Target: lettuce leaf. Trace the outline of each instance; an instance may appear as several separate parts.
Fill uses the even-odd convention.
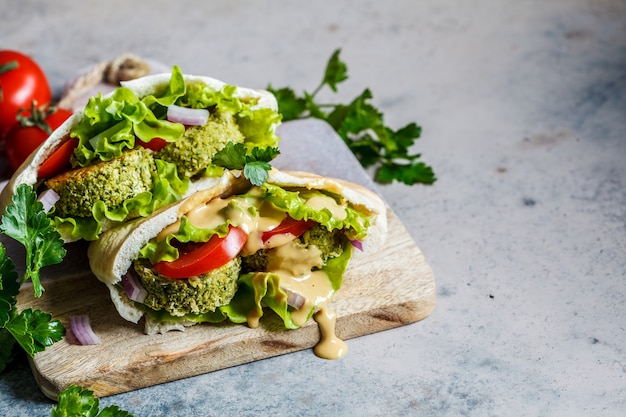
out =
[[[222,112],[237,113],[250,106],[250,102],[245,104],[240,99],[236,97],[237,87],[233,85],[225,85],[222,90],[217,91],[207,86],[199,84],[192,84],[188,86],[186,94],[175,103],[183,107],[200,108],[215,108]]]
[[[72,129],[70,136],[79,138],[79,143],[75,149],[72,159],[73,166],[86,166],[97,160],[107,161],[121,156],[124,150],[135,148],[135,136],[148,143],[153,137],[159,137],[170,142],[175,141],[183,135],[185,128],[181,123],[173,123],[157,117],[154,112],[160,110],[164,115],[164,108],[154,97],[150,96],[141,101],[129,88],[119,87],[108,97],[103,97],[101,93],[96,97],[90,97],[84,111],[84,117]],[[154,104],[151,109],[146,103]]]
[[[275,126],[279,124],[282,116],[274,110],[267,108],[253,108],[249,107],[236,114],[237,122],[240,129],[245,138],[244,143],[249,152],[256,147],[260,148],[271,147],[276,147],[279,141],[278,137],[275,133]]]

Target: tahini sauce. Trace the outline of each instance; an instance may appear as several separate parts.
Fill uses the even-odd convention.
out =
[[[321,335],[321,340],[314,348],[314,352],[316,355],[325,359],[338,359],[344,356],[348,350],[347,344],[342,340],[337,337],[335,332],[336,316],[335,312],[327,307],[323,307],[314,314],[313,318],[318,324]]]
[[[343,220],[347,217],[345,206],[337,203],[332,197],[323,195],[317,195],[310,198],[305,203],[310,207],[316,210],[320,211],[323,209],[328,209],[337,220]]]
[[[273,250],[274,255],[269,261],[268,270],[279,275],[282,288],[304,296],[305,300],[301,307],[292,311],[292,319],[296,325],[302,326],[306,323],[309,314],[313,309],[317,310],[313,317],[320,329],[321,339],[314,349],[316,355],[326,359],[339,359],[347,353],[347,344],[335,335],[336,313],[327,306],[335,293],[325,272],[317,270],[312,272],[313,267],[322,267],[321,252],[315,247],[305,248],[295,245],[290,242]]]

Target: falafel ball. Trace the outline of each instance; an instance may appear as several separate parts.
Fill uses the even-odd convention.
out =
[[[238,256],[226,264],[207,273],[188,278],[178,279],[173,279],[160,275],[153,270],[149,261],[145,260],[138,260],[133,263],[134,270],[137,274],[142,285],[149,294],[142,303],[155,311],[164,310],[172,316],[183,316],[187,314],[200,314],[214,311],[218,307],[228,304],[234,296],[238,288],[238,283],[241,261]]]
[[[45,184],[59,195],[59,199],[55,205],[56,214],[62,217],[88,217],[92,215],[92,207],[98,201],[102,201],[109,210],[117,208],[126,200],[134,197],[143,192],[152,190],[154,178],[156,174],[156,166],[151,152],[142,148],[138,148],[124,153],[121,157],[112,160],[74,169],[63,173],[46,181]]]
[[[202,126],[192,126],[188,127],[180,140],[170,143],[156,153],[154,157],[175,164],[181,177],[191,178],[203,172],[205,167],[211,164],[213,156],[225,147],[228,142],[237,143],[242,143],[245,139],[238,126],[233,113],[216,111],[210,115],[208,122]]]

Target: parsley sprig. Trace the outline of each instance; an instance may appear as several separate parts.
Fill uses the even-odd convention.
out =
[[[52,408],[51,417],[71,417],[75,416],[96,417],[134,417],[129,412],[122,410],[117,405],[111,405],[100,410],[100,403],[99,399],[95,397],[93,391],[72,385],[61,392],[58,398],[58,404]]]
[[[242,169],[244,177],[250,181],[253,185],[261,186],[267,179],[272,166],[268,163],[279,154],[279,149],[274,147],[269,147],[263,148],[255,147],[248,151],[243,143],[238,143],[228,142],[226,146],[214,155],[212,162],[228,169]]]
[[[31,357],[45,349],[61,339],[65,333],[65,329],[60,321],[52,319],[50,314],[29,308],[18,313],[16,305],[20,287],[27,279],[31,279],[36,297],[41,296],[44,290],[40,280],[40,269],[45,266],[61,262],[66,253],[60,235],[52,226],[43,209],[42,203],[38,202],[34,190],[29,185],[19,185],[13,198],[13,204],[8,206],[0,224],[0,231],[22,243],[26,250],[26,271],[20,282],[13,261],[7,256],[5,247],[0,243],[0,372],[13,358],[13,354],[16,343]]]
[[[384,123],[384,114],[371,103],[373,96],[370,90],[366,88],[362,93],[347,104],[321,104],[316,102],[316,96],[325,86],[337,94],[339,84],[348,79],[347,64],[340,59],[340,48],[333,52],[327,64],[322,81],[311,93],[304,91],[300,97],[289,87],[275,89],[271,85],[266,88],[276,96],[279,109],[285,121],[310,117],[324,120],[332,126],[365,168],[375,167],[375,180],[380,183],[389,183],[395,180],[411,186],[417,183],[434,184],[436,178],[432,168],[419,160],[421,153],[411,153],[410,149],[421,135],[421,127],[413,122],[397,130],[391,128]]]
[[[18,313],[16,306],[20,285],[14,264],[11,259],[7,257],[5,247],[0,244],[0,371],[4,370],[9,362],[14,359],[14,348],[17,343],[31,357],[45,349],[61,339],[65,333],[65,329],[60,321],[52,319],[51,315],[40,310],[26,309]]]
[[[31,279],[35,296],[40,297],[44,290],[40,280],[40,269],[46,266],[60,263],[66,254],[60,234],[52,225],[43,208],[43,204],[37,200],[36,194],[32,187],[21,183],[12,199],[13,204],[6,207],[6,214],[2,216],[2,222],[0,226],[0,231],[21,243],[26,251],[26,269],[21,283]]]

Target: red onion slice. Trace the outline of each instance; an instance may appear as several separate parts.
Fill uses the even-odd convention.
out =
[[[142,303],[148,295],[147,291],[141,284],[135,275],[132,267],[122,278],[122,286],[125,292],[129,299],[136,302]]]
[[[60,197],[55,191],[51,189],[47,189],[39,195],[38,199],[43,205],[45,212],[48,212],[60,198]]]
[[[99,344],[100,340],[98,336],[94,333],[91,327],[90,322],[89,316],[85,315],[79,315],[77,316],[70,316],[69,321],[70,329],[78,341],[82,345],[90,345]]]
[[[201,126],[207,123],[209,116],[209,111],[206,109],[196,109],[183,107],[175,105],[170,105],[167,109],[167,120],[172,122],[181,123],[188,126]]]
[[[287,304],[292,307],[296,309],[300,309],[305,303],[306,301],[306,297],[298,293],[286,288],[282,287],[281,286],[281,290],[284,291],[287,295]]]
[[[363,250],[363,243],[360,241],[356,239],[352,240],[351,241],[352,246],[362,252]]]

